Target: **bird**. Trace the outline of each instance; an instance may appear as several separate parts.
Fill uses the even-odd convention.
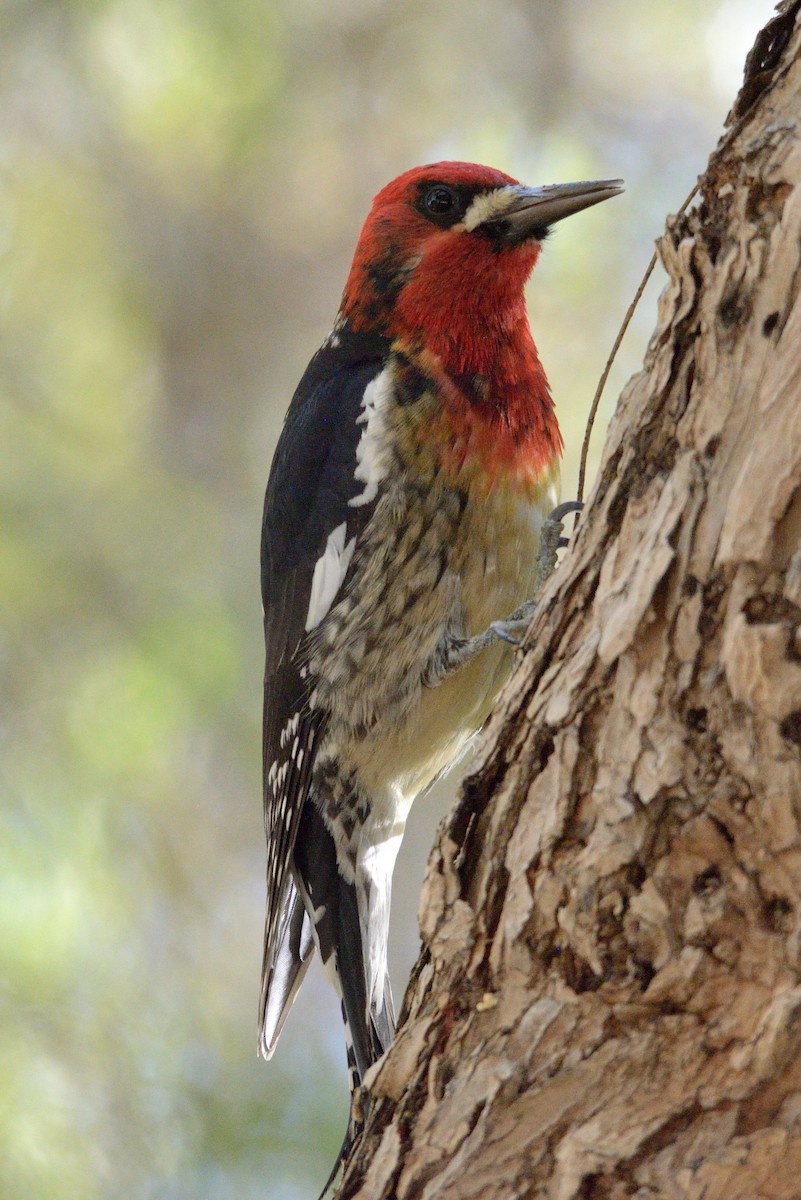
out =
[[[259,1052],[270,1058],[315,950],[341,1001],[352,1088],[356,1090],[392,1040],[395,1018],[386,961],[393,866],[411,804],[461,756],[485,721],[513,664],[514,648],[530,621],[542,577],[553,564],[564,507],[557,509],[562,440],[549,387],[530,329],[523,290],[553,224],[620,193],[622,180],[606,180],[528,187],[497,168],[449,160],[408,170],[378,192],[362,229],[332,331],[312,358],[290,403],[269,474],[262,522],[261,571],[265,642],[263,757],[267,895],[259,1027]]]

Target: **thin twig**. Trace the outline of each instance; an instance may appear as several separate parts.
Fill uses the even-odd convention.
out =
[[[577,500],[582,502],[586,473],[586,465],[593,426],[601,398],[613,363],[639,301],[656,264],[656,252],[654,252],[634,297],[627,311],[620,329],[614,343],[597,387],[590,409],[581,452],[577,492]],[[700,184],[696,184],[681,206],[677,215],[682,215],[698,192]]]

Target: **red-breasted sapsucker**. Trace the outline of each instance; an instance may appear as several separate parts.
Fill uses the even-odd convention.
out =
[[[266,646],[263,752],[267,846],[267,908],[260,1016],[260,1049],[270,1057],[315,946],[341,999],[354,1084],[387,1047],[395,1025],[386,965],[392,870],[411,804],[460,754],[485,720],[512,664],[510,642],[526,627],[542,570],[538,557],[543,524],[557,501],[562,442],[547,382],[527,322],[523,289],[551,224],[619,193],[620,181],[585,182],[529,189],[496,169],[446,161],[406,172],[378,193],[360,236],[333,331],[309,364],[289,408],[268,481],[262,535],[262,577]]]

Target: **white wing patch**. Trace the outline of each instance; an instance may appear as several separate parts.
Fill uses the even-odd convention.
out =
[[[355,537],[345,544],[346,523],[342,522],[329,534],[324,551],[315,564],[305,626],[306,631],[313,629],[329,611],[347,571],[355,546]]]
[[[386,444],[386,416],[393,380],[392,366],[386,366],[365,388],[362,403],[362,410],[356,422],[364,426],[356,451],[357,464],[354,474],[356,479],[364,483],[364,490],[348,502],[350,506],[357,507],[370,503],[376,498],[379,485],[386,475],[387,466],[385,450]]]
[[[392,368],[388,366],[369,382],[363,394],[361,410],[356,422],[363,427],[356,451],[355,479],[364,484],[363,491],[349,501],[349,506],[358,507],[372,502],[377,495],[379,485],[386,475],[386,414],[392,386]],[[344,579],[355,548],[355,537],[346,543],[346,521],[334,529],[328,537],[324,551],[315,564],[305,626],[306,632],[316,627],[328,612]]]

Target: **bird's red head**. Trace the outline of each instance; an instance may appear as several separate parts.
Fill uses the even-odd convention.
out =
[[[528,188],[501,171],[481,165],[458,162],[443,162],[407,171],[378,192],[362,230],[343,297],[341,315],[353,329],[381,330],[391,336],[424,343],[454,372],[483,371],[509,337],[528,329],[523,288],[538,258],[541,242],[555,221],[619,192],[618,181]]]
[[[539,244],[535,239],[500,255],[491,238],[468,228],[465,221],[474,201],[515,186],[517,181],[499,171],[478,165],[448,162],[417,168],[398,177],[377,194],[360,236],[343,299],[342,314],[353,328],[379,329],[394,337],[423,341],[427,348],[439,354],[455,372],[478,366],[490,327],[516,309],[523,312],[523,286],[538,256]]]
[[[555,221],[620,192],[619,181],[592,182],[527,188],[499,170],[470,163],[443,162],[406,171],[377,194],[362,230],[340,308],[339,321],[351,329],[380,332],[415,357],[428,374],[438,375],[446,412],[442,413],[459,462],[469,454],[514,459],[526,474],[536,474],[559,458],[562,444],[545,375],[529,329],[523,288],[538,258],[542,241]]]

